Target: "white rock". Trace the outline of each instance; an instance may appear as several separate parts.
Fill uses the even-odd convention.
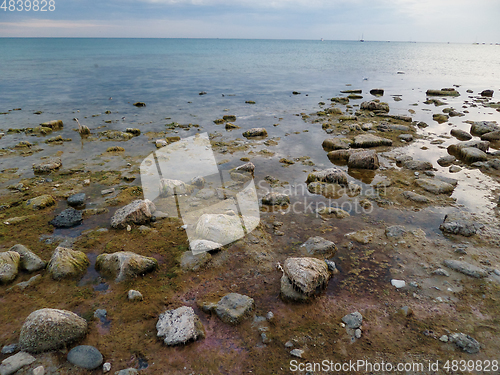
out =
[[[167,345],[171,345],[184,344],[190,340],[196,340],[204,337],[204,329],[200,320],[191,307],[182,306],[174,310],[169,310],[161,314],[156,325],[157,332],[157,336],[163,339],[164,343]]]
[[[107,362],[103,364],[103,372],[106,373],[110,371],[111,369],[111,363]]]
[[[391,279],[391,284],[395,287],[399,289],[405,287],[406,284],[404,280]]]
[[[129,290],[127,295],[128,299],[128,300],[133,301],[141,301],[143,300],[143,296],[139,291],[130,289],[132,290]]]

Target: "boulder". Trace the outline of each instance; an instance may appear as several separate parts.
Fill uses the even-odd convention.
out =
[[[230,243],[244,236],[245,234],[242,227],[242,220],[245,224],[246,228],[255,228],[260,221],[259,217],[250,216],[240,217],[235,215],[217,214],[203,214],[198,220],[195,227],[195,237],[198,239],[211,241],[222,245]]]
[[[3,360],[0,366],[0,375],[9,375],[13,374],[22,368],[31,364],[37,359],[26,352],[18,352],[18,353]]]
[[[128,301],[142,301],[143,299],[143,295],[139,291],[130,289],[127,294]]]
[[[0,253],[0,284],[4,284],[9,283],[15,279],[18,273],[19,266],[21,257],[17,252],[10,251]]]
[[[70,350],[67,356],[67,360],[72,364],[78,367],[90,370],[96,369],[98,367],[103,363],[103,356],[96,347],[85,345],[81,345],[75,347]]]
[[[425,190],[434,194],[448,194],[452,193],[455,187],[448,183],[435,179],[420,178],[415,181],[417,185]]]
[[[253,128],[249,130],[244,132],[243,135],[243,136],[248,138],[253,137],[267,137],[268,134],[266,129],[264,128]]]
[[[44,352],[58,349],[82,338],[87,334],[87,324],[86,320],[69,311],[63,310],[45,308],[40,310],[35,311],[29,315],[22,326],[19,341],[19,345],[21,349],[33,353]]]
[[[150,200],[146,199],[144,200],[136,200],[125,206],[117,210],[111,219],[111,226],[114,228],[125,228],[129,224],[145,224],[151,221],[152,213],[156,210],[155,206]]]
[[[234,325],[239,324],[245,317],[249,315],[254,308],[254,300],[247,296],[236,293],[229,293],[222,298],[217,304],[215,308],[215,312],[217,315],[223,322]]]
[[[343,162],[348,162],[348,160],[352,152],[352,150],[334,150],[336,151],[332,151],[328,152],[327,156],[331,162],[336,162],[334,161]]]
[[[29,272],[34,272],[45,268],[46,264],[43,260],[23,245],[17,244],[10,248],[9,251],[17,252],[20,256],[20,262],[19,267],[23,270]]]
[[[46,173],[51,172],[60,168],[62,165],[61,159],[57,158],[53,159],[49,159],[37,164],[33,164],[32,168],[33,168],[34,173]]]
[[[115,252],[117,253],[107,254],[105,253],[98,256],[96,260],[95,269],[104,274],[115,278],[115,282],[119,282],[132,279],[149,272],[155,271],[158,267],[158,262],[156,259],[139,255],[132,252]]]
[[[48,207],[52,206],[56,203],[54,199],[51,195],[43,195],[31,199],[26,202],[26,207],[30,207],[34,210],[42,209]]]
[[[374,101],[370,101],[362,102],[360,108],[363,110],[375,111],[380,112],[385,112],[385,113],[389,112],[389,105],[386,103],[384,103],[373,100]]]
[[[49,222],[52,225],[57,228],[69,228],[81,224],[83,220],[82,211],[74,209],[70,207],[62,211],[62,212]]]
[[[447,122],[449,118],[449,116],[444,114],[433,114],[433,120],[441,124],[442,123]]]
[[[348,167],[355,169],[364,169],[375,170],[379,168],[380,166],[379,160],[376,152],[372,151],[361,151],[359,152],[355,152],[350,154],[348,161]]]
[[[292,283],[295,289],[299,290],[304,294],[308,296],[314,294],[319,289],[326,287],[328,281],[330,276],[327,265],[324,261],[308,257],[301,258],[287,258],[284,263],[283,268],[284,273]]]
[[[454,128],[450,132],[450,134],[456,138],[462,141],[466,141],[472,139],[472,135],[471,135],[467,132],[463,130]]]
[[[487,161],[488,158],[486,153],[477,148],[473,147],[465,147],[460,149],[459,156],[462,160],[468,163],[472,163],[476,162]]]
[[[481,140],[486,141],[496,141],[500,140],[500,130],[496,130],[496,131],[491,132],[481,135]]]
[[[372,134],[363,134],[356,136],[352,145],[352,147],[357,148],[366,148],[382,146],[392,146],[392,140],[384,138],[379,137]]]
[[[325,239],[319,236],[311,237],[306,241],[300,247],[306,254],[311,256],[318,255],[325,257],[332,257],[337,253],[337,248],[334,242]]]
[[[500,130],[500,128],[497,123],[496,121],[478,121],[476,122],[471,122],[471,128],[470,130],[471,134],[477,135],[481,135],[495,131],[496,131]]]
[[[290,204],[290,200],[288,195],[282,193],[274,192],[268,192],[262,199],[262,203],[263,205],[276,206],[284,206]]]
[[[447,267],[463,274],[476,278],[483,278],[488,276],[488,272],[484,269],[473,265],[463,261],[449,259],[442,262]]]
[[[74,194],[68,197],[67,200],[68,205],[76,207],[80,206],[85,204],[86,194],[84,193],[77,193],[79,194]]]
[[[483,90],[480,94],[481,96],[488,97],[493,97],[494,90],[488,89],[487,90]]]
[[[166,345],[173,346],[171,345],[185,344],[189,341],[205,337],[204,328],[199,318],[191,307],[183,306],[173,310],[169,310],[161,314],[156,325],[157,332],[157,336],[162,339]]]
[[[348,149],[350,146],[351,140],[344,138],[328,138],[323,141],[322,146],[325,151],[331,151],[344,149]]]
[[[186,251],[181,255],[180,260],[180,264],[181,268],[185,271],[197,271],[210,261],[212,257],[207,251],[205,251],[194,253],[191,251]]]
[[[55,250],[47,266],[47,269],[52,278],[56,280],[78,276],[85,272],[90,263],[85,253],[58,246]]]
[[[438,164],[443,167],[447,167],[453,164],[456,160],[455,156],[451,155],[445,155],[447,156],[440,157],[437,161]]]
[[[306,183],[317,182],[336,183],[343,186],[347,185],[347,174],[339,168],[329,168],[329,169],[318,171],[313,172],[308,175]]]
[[[201,252],[205,252],[218,249],[219,248],[223,246],[222,244],[211,241],[205,240],[195,240],[190,242],[190,248],[193,254],[196,254]]]

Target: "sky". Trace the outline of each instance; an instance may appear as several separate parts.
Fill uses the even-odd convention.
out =
[[[469,43],[500,43],[500,0],[52,0],[52,11],[26,10],[30,0],[0,0],[0,37],[124,37],[147,38],[235,38],[258,39],[294,39],[357,40],[363,36],[364,40]],[[22,3],[24,10],[19,10]]]

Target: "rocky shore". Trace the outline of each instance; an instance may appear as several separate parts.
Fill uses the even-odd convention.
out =
[[[365,92],[349,89],[319,103],[313,112],[296,114],[264,128],[228,112],[205,129],[195,124],[168,123],[160,130],[132,128],[99,130],[91,125],[89,134],[71,130],[73,137],[100,150],[94,164],[80,163],[67,151],[69,125],[66,120],[47,121],[34,128],[0,128],[3,139],[13,145],[0,149],[0,160],[38,159],[26,172],[19,168],[4,169],[0,178],[0,315],[4,324],[0,333],[0,374],[184,374],[289,373],[290,360],[311,361],[382,360],[395,363],[458,360],[497,360],[500,352],[498,318],[500,282],[500,227],[498,219],[500,168],[499,103],[494,102],[495,89],[469,93],[464,87],[427,89],[418,105],[433,121],[418,121],[417,105],[409,104],[408,113],[391,112],[392,103],[405,99],[379,88]],[[147,155],[203,131],[208,132],[218,167],[228,171],[229,180],[222,189],[203,176],[184,180],[162,176],[155,201],[145,197],[140,165]],[[219,211],[201,214],[197,221],[186,223],[177,213],[181,206],[193,211],[233,201],[252,179],[257,189],[258,219],[222,205]],[[145,103],[136,102],[141,111],[149,110]]]

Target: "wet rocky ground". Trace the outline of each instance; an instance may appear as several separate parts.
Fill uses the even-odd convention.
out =
[[[242,116],[229,110],[200,124],[175,122],[176,118],[157,118],[144,106],[136,106],[136,121],[129,125],[117,112],[47,114],[43,124],[31,113],[29,128],[16,120],[17,110],[6,112],[1,119],[0,294],[0,345],[5,347],[0,358],[7,361],[0,370],[8,374],[9,358],[21,352],[19,374],[56,374],[112,373],[133,368],[144,374],[181,374],[290,373],[292,359],[298,363],[366,361],[399,363],[439,361],[442,374],[447,360],[499,361],[500,229],[498,219],[500,114],[493,93],[458,87],[419,92],[415,102],[406,103],[404,94],[364,91],[348,86],[300,114]],[[153,151],[201,132],[208,132],[219,169],[229,170],[250,162],[260,204],[260,225],[244,238],[193,257],[182,219],[164,216],[161,198],[150,205],[144,198],[140,175],[140,162]],[[197,198],[187,202],[194,207],[202,202],[219,199],[217,192],[192,185]],[[90,128],[90,134],[80,134],[74,116]],[[50,325],[50,320],[61,321],[60,330]]]

